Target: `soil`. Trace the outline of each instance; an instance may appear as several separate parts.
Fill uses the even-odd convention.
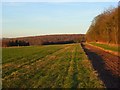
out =
[[[93,67],[97,72],[98,73],[98,77],[102,80],[106,87],[107,88],[120,88],[120,81],[119,83],[120,77],[120,70],[119,72],[120,68],[120,57],[116,56],[104,51],[104,50],[99,49],[93,46],[91,46],[87,44],[81,44],[83,48],[86,53],[86,54],[91,62]]]

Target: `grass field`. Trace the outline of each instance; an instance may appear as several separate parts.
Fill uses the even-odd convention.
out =
[[[104,49],[109,50],[116,52],[120,52],[120,49],[119,51],[120,47],[118,46],[112,46],[105,44],[103,44],[92,42],[90,44],[100,47]]]
[[[81,47],[80,44],[65,44],[63,45],[53,45],[39,46],[19,47],[3,48],[2,53],[3,64],[2,69],[3,72],[2,73],[3,88],[100,88],[104,87],[104,86],[102,82],[97,76],[97,75],[93,69],[91,64]]]

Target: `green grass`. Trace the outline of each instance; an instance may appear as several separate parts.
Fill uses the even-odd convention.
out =
[[[120,49],[119,51],[120,47],[118,46],[112,46],[105,44],[103,44],[92,42],[90,44],[100,47],[104,49],[109,50],[116,52],[120,52]]]
[[[97,76],[97,75],[93,69],[91,64],[81,47],[80,44],[68,44],[64,45],[56,45],[36,46],[25,47],[7,48],[3,48],[2,52],[3,54],[3,68],[2,66],[3,71],[2,76],[3,74],[3,88],[100,88],[104,87],[104,86],[102,82]]]

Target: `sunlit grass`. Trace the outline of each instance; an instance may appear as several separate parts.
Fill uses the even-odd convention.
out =
[[[3,88],[103,88],[104,86],[101,80],[97,77],[97,73],[94,71],[90,62],[85,54],[85,53],[80,45],[81,44],[67,44],[65,45],[54,45],[26,47],[12,48],[4,48],[2,52],[3,52]]]
[[[90,44],[100,47],[104,49],[109,50],[116,52],[120,52],[120,47],[118,46],[112,46],[105,44],[103,44],[92,42]]]

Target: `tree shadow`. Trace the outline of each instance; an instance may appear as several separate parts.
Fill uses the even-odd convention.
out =
[[[81,44],[81,45],[85,52],[91,62],[92,66],[93,66],[94,70],[96,70],[98,74],[98,77],[102,80],[106,87],[107,88],[120,88],[120,86],[119,82],[120,78],[113,76],[111,72],[105,69],[105,64],[103,58],[94,52],[91,51],[87,48],[86,48],[84,44]]]

